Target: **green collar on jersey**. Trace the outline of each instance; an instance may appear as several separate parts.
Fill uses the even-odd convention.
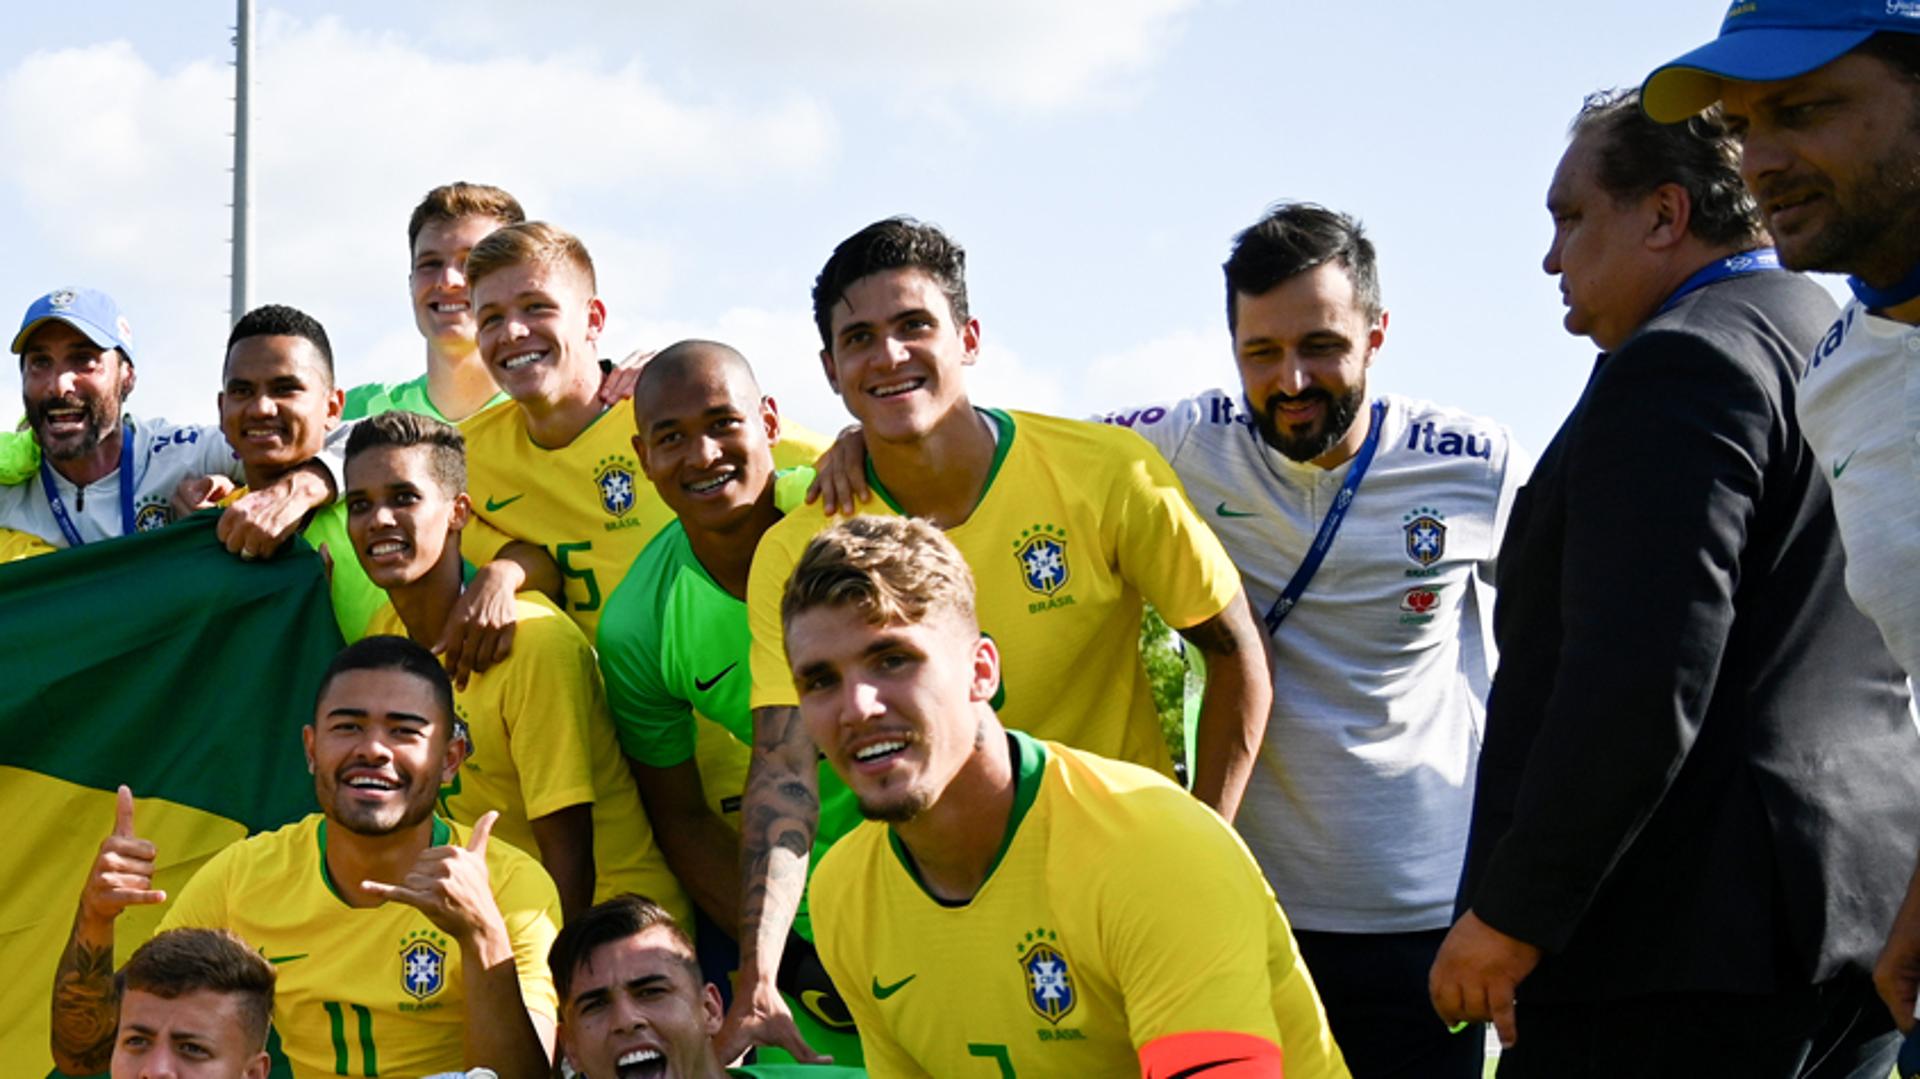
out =
[[[1025,733],[1009,729],[1006,733],[1015,774],[1014,801],[1000,846],[995,853],[982,883],[983,889],[1006,855],[1024,818],[1037,798],[1043,777],[1047,756],[1045,746]],[[972,896],[965,900],[949,901],[934,895],[925,885],[910,854],[901,842],[896,831],[889,826],[888,833],[889,845],[909,877],[935,902],[944,907],[963,907],[972,901]]]
[[[984,500],[1013,445],[1015,434],[1014,420],[1008,413],[1000,409],[976,408],[977,412],[989,417],[996,427],[996,444],[986,481],[981,490],[980,500]],[[870,487],[897,515],[910,516],[879,480],[869,452],[864,462],[865,474]]]
[[[346,899],[337,886],[327,866],[326,857],[328,830],[328,821],[324,818],[320,821],[317,831],[317,841],[320,875],[329,892],[344,903]],[[452,829],[448,823],[436,814],[432,818],[431,846],[445,846],[452,839]]]

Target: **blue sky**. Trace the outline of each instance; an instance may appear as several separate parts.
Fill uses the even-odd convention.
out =
[[[539,216],[580,233],[595,255],[611,317],[609,353],[700,334],[740,345],[794,420],[828,431],[844,422],[819,373],[807,289],[832,244],[870,220],[903,211],[944,225],[969,248],[972,301],[986,338],[973,395],[982,402],[1084,415],[1232,381],[1218,267],[1232,235],[1278,198],[1308,198],[1361,216],[1378,246],[1391,324],[1374,385],[1463,407],[1505,422],[1537,454],[1579,392],[1594,350],[1563,332],[1557,285],[1538,269],[1551,230],[1541,201],[1571,116],[1588,90],[1637,82],[1651,67],[1711,37],[1723,10],[1712,1],[1341,5],[1221,0],[979,0],[966,4],[887,0],[527,5],[477,0],[452,9],[393,3],[261,3],[256,88],[256,302],[288,302],[317,314],[333,334],[343,382],[412,377],[422,361],[405,294],[405,217],[426,188],[454,178],[502,183]],[[0,56],[0,226],[13,248],[0,270],[0,309],[17,310],[58,284],[95,284],[120,298],[137,330],[136,412],[210,423],[225,330],[231,3],[173,0],[162,4],[33,5],[14,13]]]

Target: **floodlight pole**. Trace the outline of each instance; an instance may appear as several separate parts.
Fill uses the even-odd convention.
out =
[[[252,32],[254,0],[238,0],[234,39],[236,76],[234,103],[234,133],[230,320],[235,324],[250,307],[248,274],[251,252],[250,220],[252,193],[249,120],[251,67],[253,49]]]

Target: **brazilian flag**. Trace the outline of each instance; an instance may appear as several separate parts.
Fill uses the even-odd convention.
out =
[[[114,819],[115,788],[124,783],[135,793],[135,829],[159,849],[155,886],[173,895],[217,849],[253,833],[278,827],[312,812],[315,797],[297,732],[309,718],[321,673],[341,644],[319,558],[300,540],[271,561],[242,562],[215,539],[216,514],[206,513],[153,533],[99,543],[0,566],[0,841],[0,1073],[35,1077],[53,1072],[48,1045],[51,985],[87,872]],[[165,906],[131,907],[117,922],[118,963],[153,933]]]

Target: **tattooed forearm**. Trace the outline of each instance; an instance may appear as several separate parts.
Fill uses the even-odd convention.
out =
[[[116,1009],[112,941],[103,944],[84,942],[76,935],[71,937],[60,961],[52,1000],[51,1048],[54,1061],[61,1071],[77,1076],[106,1071],[110,1062],[116,1027]]]
[[[777,970],[785,939],[802,899],[819,810],[816,751],[793,707],[755,709],[754,714],[754,741],[742,813],[742,922],[741,927],[742,973],[770,981]]]

